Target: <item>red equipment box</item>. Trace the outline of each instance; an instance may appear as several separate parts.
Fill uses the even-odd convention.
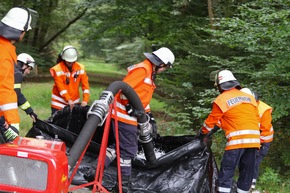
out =
[[[0,191],[23,193],[68,193],[68,160],[66,154],[66,147],[64,143],[59,141],[42,140],[33,138],[17,137],[12,143],[0,144]]]

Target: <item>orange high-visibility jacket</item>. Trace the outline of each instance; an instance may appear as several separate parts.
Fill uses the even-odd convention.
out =
[[[152,78],[152,76],[153,70],[152,65],[149,60],[148,61],[147,59],[142,62],[138,64],[134,65],[131,66],[127,68],[128,72],[127,76],[123,79],[123,81],[131,86],[139,97],[146,112],[150,112],[150,107],[149,105],[152,98],[153,93],[156,87]],[[134,117],[129,116],[127,112],[126,113],[125,105],[129,103],[130,103],[125,96],[121,93],[116,95],[117,111],[117,120],[126,123],[133,125],[137,125],[137,119]],[[115,118],[115,113],[116,112],[112,111],[112,117]]]
[[[79,90],[80,82],[82,85],[83,97],[82,101],[89,102],[90,92],[88,77],[85,71],[85,69],[83,65],[77,62],[74,63],[72,67],[72,71],[70,72],[63,61],[62,61],[50,69],[51,74],[54,79],[54,83],[52,91],[51,107],[52,107],[56,109],[61,109],[68,105],[68,100],[73,100],[75,104],[80,102],[80,97]]]
[[[220,126],[224,131],[227,139],[226,150],[242,148],[259,148],[260,146],[259,116],[256,102],[253,96],[242,92],[234,88],[230,90],[225,91],[216,98],[213,104],[212,110],[208,117],[205,121],[202,130],[203,133],[207,133],[213,129],[214,125]]]
[[[260,137],[261,143],[264,143],[273,141],[274,130],[272,124],[272,107],[271,107],[265,103],[263,101],[259,100],[258,105],[258,109],[260,117],[260,132],[261,130]]]
[[[0,116],[4,116],[5,120],[8,124],[10,124],[19,130],[19,128],[20,118],[18,113],[17,96],[14,90],[14,65],[16,64],[17,60],[16,49],[14,45],[8,40],[0,36]]]

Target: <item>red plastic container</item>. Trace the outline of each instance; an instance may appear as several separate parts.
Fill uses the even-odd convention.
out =
[[[0,191],[28,193],[68,193],[68,160],[66,154],[66,147],[64,143],[59,141],[42,140],[31,138],[17,137],[12,143],[0,144]]]

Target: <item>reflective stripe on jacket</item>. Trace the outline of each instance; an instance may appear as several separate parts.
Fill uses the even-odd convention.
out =
[[[265,143],[273,141],[274,130],[272,124],[272,107],[271,107],[265,103],[263,101],[259,100],[258,105],[258,109],[260,117],[260,132],[261,130],[260,137],[261,143]]]
[[[4,116],[5,120],[7,123],[12,125],[18,129],[19,129],[20,118],[18,113],[17,98],[16,94],[14,90],[14,65],[16,64],[17,60],[17,56],[15,50],[15,46],[12,45],[10,41],[0,36],[0,51],[1,49],[0,56],[0,94],[0,116]]]
[[[259,117],[256,100],[252,96],[242,92],[234,88],[230,90],[224,92],[217,97],[213,104],[212,112],[209,115],[205,121],[202,130],[203,133],[207,133],[213,129],[214,125],[220,126],[224,131],[227,139],[226,150],[242,148],[260,148]]]
[[[152,70],[152,65],[149,60],[144,60],[144,61],[138,64],[128,67],[128,72],[127,76],[123,79],[123,81],[131,86],[139,97],[144,108],[146,112],[150,112],[150,108],[149,104],[152,98],[153,94],[154,91],[156,87],[152,78],[153,68]],[[129,116],[127,112],[126,113],[125,105],[129,103],[130,103],[127,99],[122,93],[118,93],[116,96],[117,110],[117,118],[119,121],[133,125],[137,125],[137,119],[134,117]],[[112,117],[115,117],[116,112],[112,111]]]
[[[80,102],[80,97],[79,90],[80,82],[82,87],[83,95],[83,101],[88,102],[89,102],[90,92],[88,77],[85,71],[85,69],[83,65],[77,62],[74,63],[72,67],[72,71],[69,71],[64,62],[65,61],[62,61],[50,69],[51,74],[54,79],[54,83],[52,91],[51,107],[55,108],[56,109],[61,109],[68,104],[68,100],[73,100],[75,104],[76,103]]]

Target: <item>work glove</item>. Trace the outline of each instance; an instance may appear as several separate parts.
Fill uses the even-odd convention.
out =
[[[30,116],[33,120],[34,123],[38,117],[38,115],[33,112],[35,111],[33,111],[29,113]]]
[[[86,101],[82,101],[81,103],[81,107],[83,107],[87,106],[88,103]]]
[[[129,116],[132,116],[138,118],[144,116],[145,113],[144,110],[138,110],[133,108],[131,104],[127,104],[126,103],[125,108]]]
[[[212,135],[220,129],[220,127],[216,125],[214,127],[209,133],[205,134],[202,133],[202,128],[196,136],[196,138],[200,139],[200,141],[204,143],[209,147],[212,145]]]
[[[147,114],[149,117],[149,124],[151,124],[152,130],[152,131],[151,135],[153,139],[156,139],[158,134],[157,132],[158,126],[157,128],[157,124],[154,118],[152,113],[150,112],[147,113]]]
[[[68,100],[68,105],[70,106],[70,110],[71,112],[74,106],[74,104],[73,100]]]
[[[203,134],[201,131],[201,129],[198,134],[197,133],[196,138],[200,140],[200,142],[205,144],[208,148],[210,148],[212,144],[212,135],[208,134],[210,133],[206,134]]]
[[[126,112],[127,110],[128,115],[133,116],[135,115],[135,111],[132,106],[131,104],[126,104],[125,106]]]
[[[3,135],[5,141],[7,142],[11,142],[16,138],[18,137],[19,133],[19,131],[13,126],[9,125],[8,129],[7,129],[3,126],[0,127],[1,128],[1,132]]]
[[[206,135],[207,134],[203,134],[201,130],[200,130],[195,137],[195,138],[200,140],[202,143],[204,139]]]

